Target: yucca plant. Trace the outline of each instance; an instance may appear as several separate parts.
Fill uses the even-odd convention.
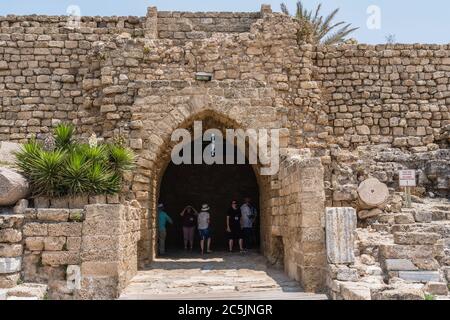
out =
[[[87,175],[87,171],[90,164],[82,153],[71,153],[67,158],[61,172],[61,182],[62,184],[69,194],[74,195],[81,194],[85,194],[89,192],[89,181]]]
[[[322,6],[320,3],[315,10],[310,10],[306,9],[301,1],[298,1],[295,15],[293,16],[299,21],[300,25],[298,36],[298,42],[306,42],[314,44],[332,45],[346,42],[345,41],[347,36],[359,28],[352,28],[350,23],[347,24],[343,21],[335,23],[333,21],[339,11],[339,8],[333,10],[330,14],[325,17],[320,14]],[[281,3],[281,11],[286,14],[290,15],[289,11],[285,3]]]
[[[65,150],[71,147],[73,141],[73,137],[75,130],[74,126],[71,124],[60,123],[62,124],[58,124],[54,131],[55,145],[57,149],[60,149]]]
[[[40,151],[38,157],[30,158],[28,173],[28,176],[31,182],[31,187],[35,195],[40,195],[45,194],[49,196],[57,196],[65,193],[60,174],[61,170],[64,166],[65,155],[65,151],[61,150],[56,150],[52,151]]]
[[[75,129],[72,125],[60,124],[54,131],[54,136],[49,136],[55,140],[55,148],[47,149],[39,142],[34,139],[23,145],[21,150],[16,153],[17,166],[30,181],[32,192],[34,196],[64,196],[110,194],[116,194],[121,191],[122,177],[123,173],[134,168],[134,154],[129,148],[115,144],[106,144],[94,145],[77,143],[73,138]]]
[[[19,169],[28,176],[29,174],[30,176],[34,161],[40,158],[41,154],[43,150],[41,145],[37,142],[35,138],[31,138],[29,142],[22,145],[20,151],[15,154],[17,160],[16,164]]]
[[[134,167],[134,156],[133,152],[129,149],[119,145],[115,144],[109,144],[108,147],[109,155],[109,159],[111,167],[117,174],[121,174],[126,171],[132,170]]]

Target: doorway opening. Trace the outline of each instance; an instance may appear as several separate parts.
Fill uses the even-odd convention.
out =
[[[208,204],[210,208],[210,217],[211,247],[212,251],[225,251],[227,247],[226,220],[226,215],[233,199],[240,205],[244,203],[244,198],[249,197],[258,214],[253,225],[253,233],[250,244],[252,249],[260,249],[260,226],[261,216],[259,205],[259,187],[253,167],[246,160],[245,164],[184,164],[176,165],[171,161],[167,167],[162,178],[159,195],[159,202],[164,204],[165,210],[173,220],[173,224],[167,226],[166,249],[166,254],[177,253],[184,248],[181,211],[188,205],[193,206],[198,212],[203,204]],[[197,230],[194,234],[194,252],[199,252],[199,236]],[[233,145],[235,156],[239,151]],[[223,143],[224,153],[226,149],[226,143]],[[235,243],[235,250],[239,245]],[[191,150],[194,150],[193,141]]]

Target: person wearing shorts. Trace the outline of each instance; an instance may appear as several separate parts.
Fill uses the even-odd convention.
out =
[[[242,224],[242,219],[241,211],[238,206],[237,201],[233,200],[230,207],[227,212],[226,221],[229,252],[233,251],[234,240],[238,241],[241,253],[245,252],[243,247]]]
[[[211,210],[207,204],[203,204],[201,210],[201,211],[198,215],[197,219],[200,238],[200,243],[201,253],[204,254],[205,241],[206,243],[206,253],[211,253],[212,251],[210,250],[211,240],[209,229],[210,223],[210,213],[207,211]]]

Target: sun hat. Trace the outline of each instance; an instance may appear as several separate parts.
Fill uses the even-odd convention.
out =
[[[207,205],[209,204],[203,204],[201,208],[202,211],[206,211],[210,209],[211,208]]]

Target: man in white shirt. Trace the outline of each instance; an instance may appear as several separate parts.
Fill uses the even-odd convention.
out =
[[[210,249],[211,239],[209,230],[210,220],[210,215],[208,211],[210,210],[209,206],[207,204],[203,204],[201,210],[201,211],[198,215],[197,219],[198,223],[198,229],[200,236],[200,242],[201,252],[203,255],[204,251],[204,247],[205,239],[207,244],[207,248],[206,253],[211,253],[212,251]]]
[[[251,247],[253,243],[253,238],[254,234],[253,225],[256,219],[257,214],[256,210],[251,204],[251,199],[247,196],[244,201],[244,203],[241,207],[242,223],[244,238],[244,242],[246,249],[251,249]]]

